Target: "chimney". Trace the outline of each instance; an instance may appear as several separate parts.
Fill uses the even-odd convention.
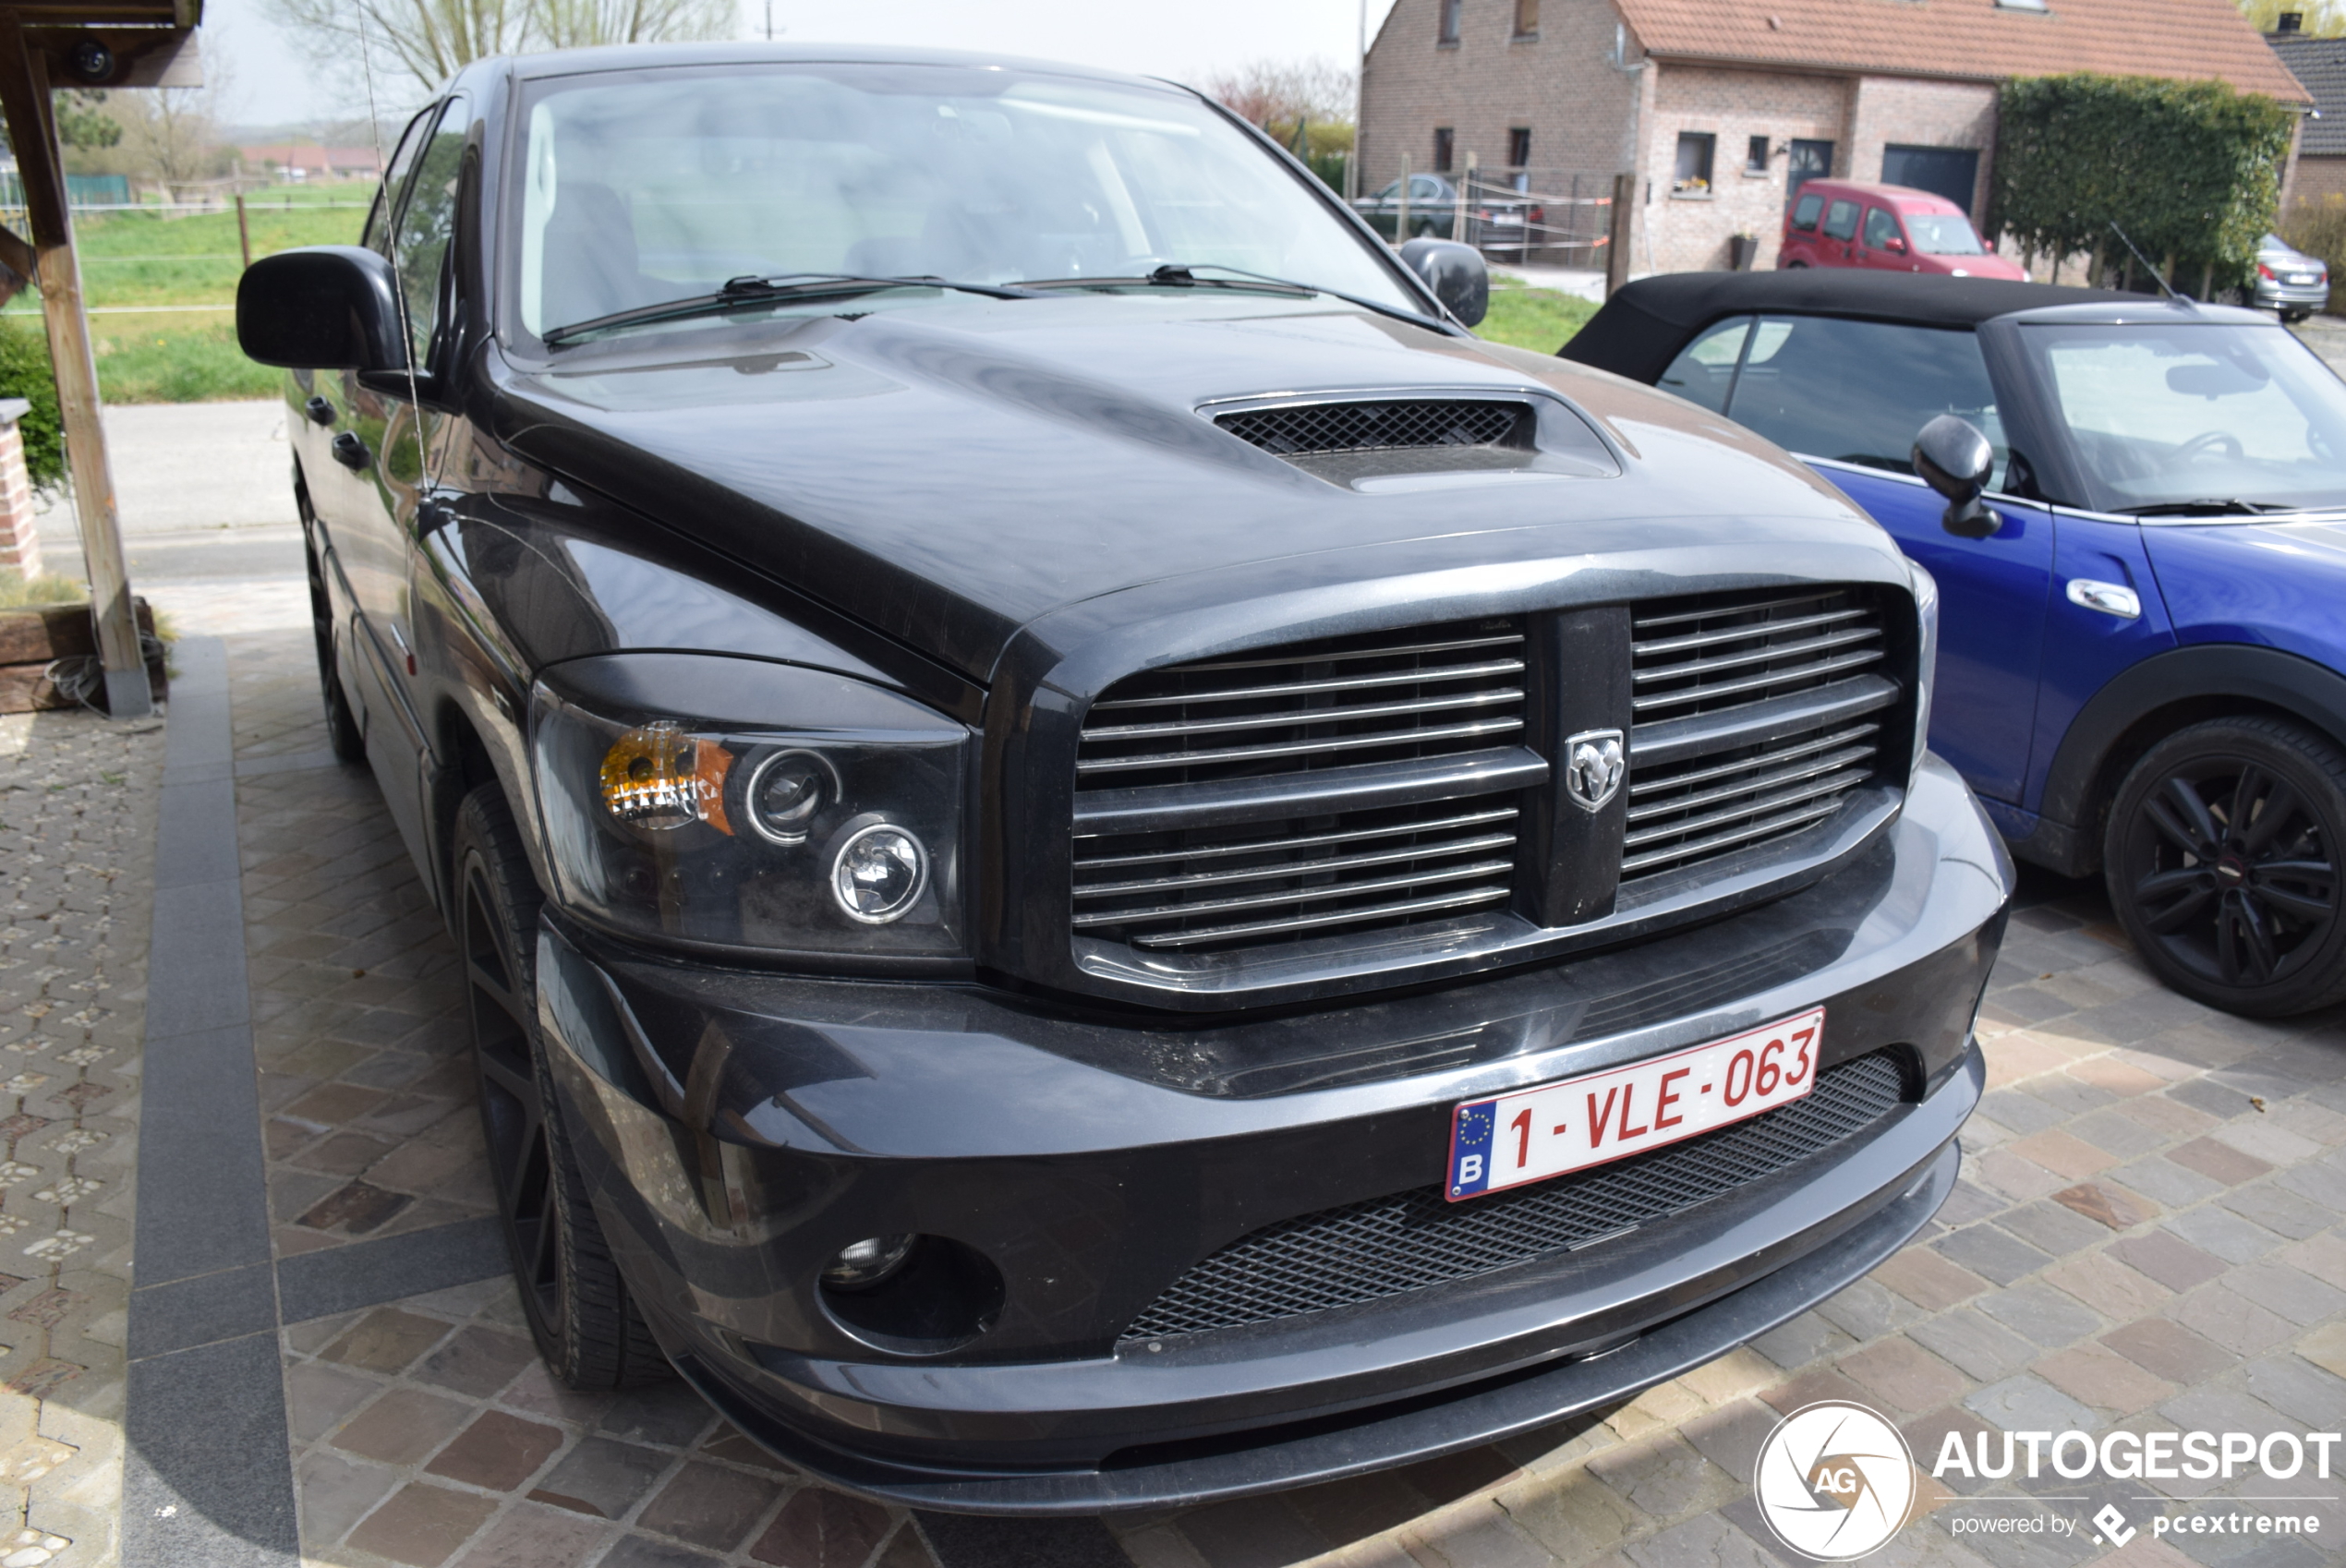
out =
[[[2304,18],[2302,12],[2285,11],[2279,14],[2276,29],[2276,36],[2294,35],[2301,32]]]

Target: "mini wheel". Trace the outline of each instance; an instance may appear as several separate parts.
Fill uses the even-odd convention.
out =
[[[2315,1009],[2346,997],[2346,923],[2340,918],[2339,866],[2346,835],[2346,756],[2334,743],[2288,721],[2253,718],[2194,724],[2157,743],[2128,773],[2113,798],[2105,837],[2105,876],[2117,918],[2155,971],[2172,988],[2217,1008],[2250,1016],[2284,1016]]]

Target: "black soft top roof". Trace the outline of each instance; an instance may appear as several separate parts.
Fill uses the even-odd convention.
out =
[[[1997,279],[1929,276],[1845,269],[1803,269],[1761,272],[1692,272],[1656,276],[1631,283],[1616,292],[1560,352],[1561,356],[1651,384],[1697,330],[1724,316],[1758,311],[1823,313],[1941,327],[1971,327],[1982,320],[2018,312],[2098,302],[2146,303],[2141,296],[2115,292]]]

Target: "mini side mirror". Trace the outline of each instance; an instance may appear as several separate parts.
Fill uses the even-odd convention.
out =
[[[244,271],[237,288],[236,320],[239,347],[249,359],[274,367],[308,369],[402,370],[406,367],[405,334],[400,331],[395,276],[388,259],[363,247],[336,246],[297,248],[263,258]]]
[[[1993,448],[1986,436],[1971,424],[1953,415],[1941,415],[1928,422],[1919,432],[1911,450],[1914,471],[1950,502],[1942,517],[1942,527],[1955,537],[1980,539],[1995,535],[2001,522],[1980,500],[1994,465]]]
[[[1461,243],[1418,237],[1403,245],[1398,251],[1403,261],[1424,281],[1447,310],[1467,327],[1479,324],[1488,311],[1489,274],[1480,252]]]

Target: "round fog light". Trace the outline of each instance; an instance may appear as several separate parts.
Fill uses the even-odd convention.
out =
[[[909,1257],[916,1237],[909,1233],[866,1238],[841,1248],[823,1270],[820,1282],[829,1288],[854,1290],[876,1285],[901,1271]]]
[[[882,823],[859,830],[840,847],[832,869],[832,888],[839,906],[852,919],[863,923],[882,924],[897,921],[911,910],[925,888],[927,873],[927,854],[918,839],[904,829]]]

